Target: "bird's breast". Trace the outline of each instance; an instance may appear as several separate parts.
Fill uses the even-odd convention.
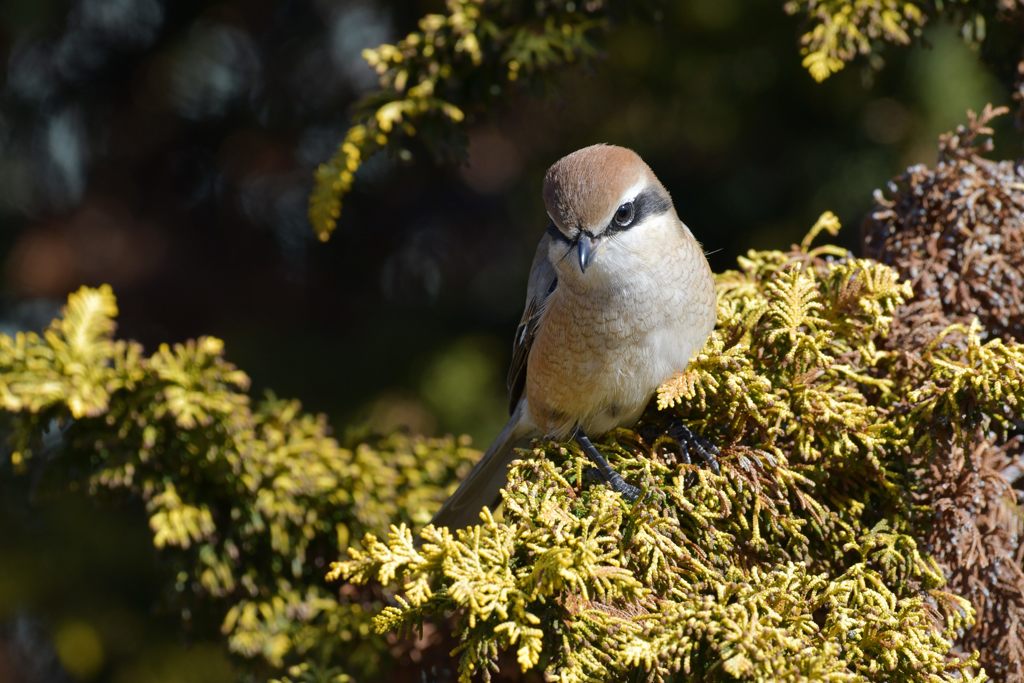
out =
[[[684,367],[705,340],[713,322],[713,299],[711,305],[711,321],[706,320],[707,301],[694,302],[693,291],[673,281],[652,281],[635,278],[619,287],[584,294],[560,287],[551,296],[528,359],[526,393],[533,421],[547,434],[564,438],[577,424],[589,433],[598,434],[635,421],[660,383]]]

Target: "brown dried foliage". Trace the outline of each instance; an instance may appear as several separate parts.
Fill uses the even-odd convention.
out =
[[[887,345],[899,353],[899,363],[907,373],[923,370],[929,343],[952,323],[968,323],[976,316],[991,336],[1024,340],[1024,163],[987,160],[982,154],[991,151],[991,120],[1009,110],[987,106],[980,116],[969,112],[969,123],[940,138],[938,163],[932,168],[917,164],[889,183],[887,195],[876,191],[876,207],[863,226],[864,254],[893,266],[914,283],[915,299],[898,310]],[[1024,488],[1023,424],[1017,427],[1018,434],[1002,438],[982,428],[959,438],[939,423],[929,452],[908,452],[909,463],[920,479],[915,502],[921,504],[920,535],[948,578],[952,589],[970,600],[978,612],[977,626],[962,636],[960,644],[965,651],[977,649],[988,674],[996,680],[1024,682],[1024,521],[1018,501]],[[963,335],[947,335],[946,343],[963,345]]]
[[[946,320],[961,321],[976,315],[991,334],[1024,339],[1024,165],[1008,161],[995,162],[980,156],[991,149],[989,120],[1007,110],[987,107],[980,117],[970,113],[970,123],[940,138],[939,160],[934,169],[921,165],[912,166],[889,184],[889,198],[876,190],[877,207],[864,227],[865,255],[895,267],[912,281],[917,301],[939,302]]]

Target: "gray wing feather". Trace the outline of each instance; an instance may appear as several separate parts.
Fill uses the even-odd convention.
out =
[[[507,380],[510,415],[514,412],[525,388],[527,365],[529,354],[544,308],[544,304],[557,285],[557,275],[548,258],[548,251],[551,238],[546,232],[540,240],[532,264],[527,289],[526,303],[521,320],[516,330],[513,342],[513,352]]]

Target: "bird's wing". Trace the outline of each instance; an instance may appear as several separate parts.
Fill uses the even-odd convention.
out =
[[[527,289],[526,305],[520,322],[515,333],[512,358],[507,380],[510,414],[514,412],[524,390],[526,379],[528,357],[544,308],[544,304],[557,285],[557,278],[555,270],[548,260],[548,251],[551,238],[546,232],[540,240],[532,264]]]

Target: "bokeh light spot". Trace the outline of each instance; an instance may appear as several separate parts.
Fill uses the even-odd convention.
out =
[[[94,627],[87,622],[76,620],[66,620],[59,625],[54,635],[54,644],[59,660],[68,673],[80,680],[90,680],[98,673],[104,663],[104,651],[99,635]]]

